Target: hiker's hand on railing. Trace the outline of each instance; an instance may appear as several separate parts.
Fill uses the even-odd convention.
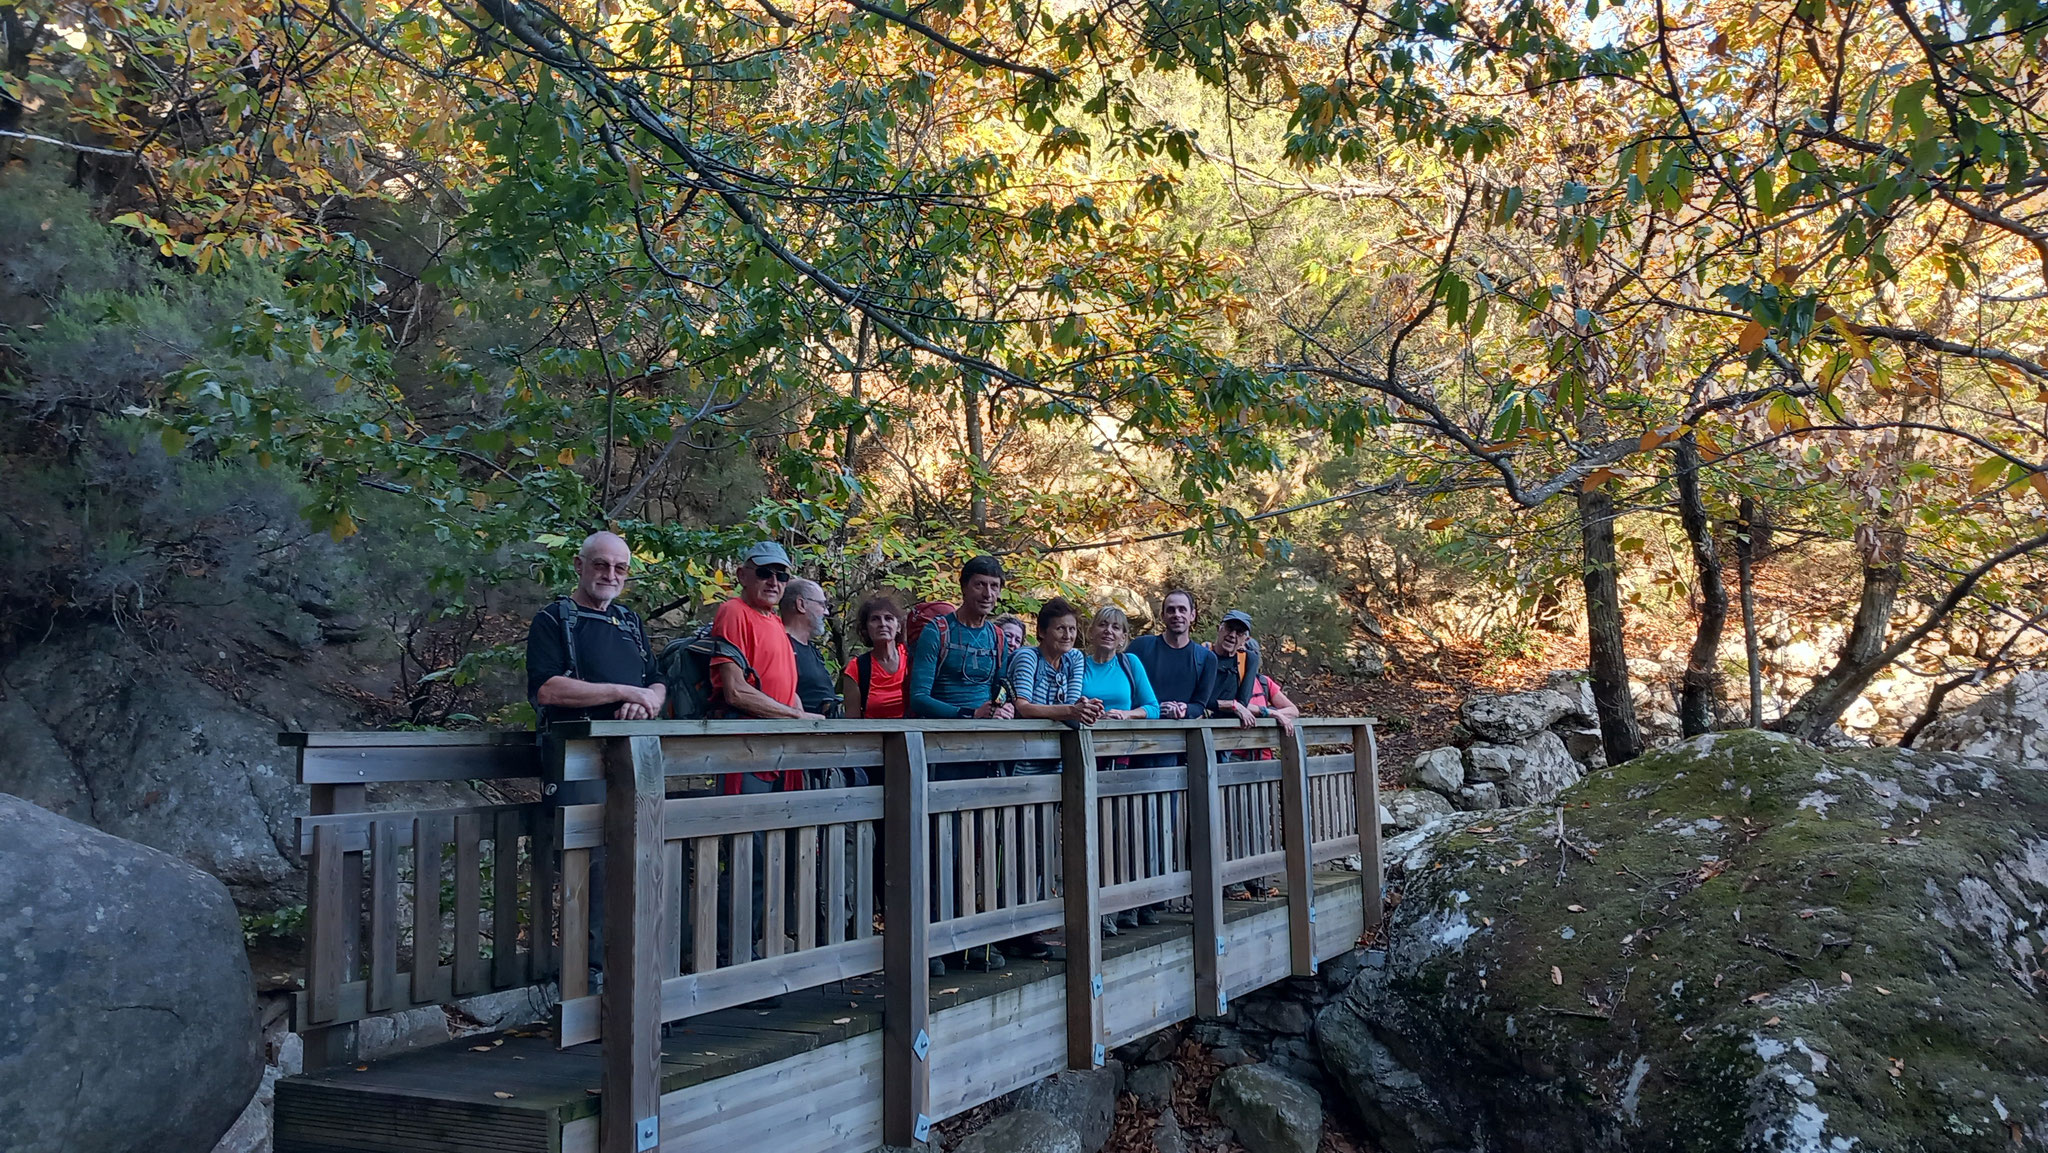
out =
[[[974,715],[976,719],[1013,719],[1015,715],[1015,708],[1011,702],[1006,701],[999,704],[988,704],[978,707],[975,711]]]
[[[1164,701],[1159,704],[1162,718],[1169,719],[1186,719],[1186,703],[1179,701]]]
[[[1257,719],[1252,710],[1244,704],[1233,699],[1229,699],[1222,702],[1237,716],[1241,727],[1252,727],[1256,725]]]
[[[1071,712],[1070,719],[1084,725],[1091,725],[1102,719],[1104,712],[1103,702],[1095,698],[1084,698],[1070,706]]]
[[[650,720],[659,716],[665,703],[666,693],[665,685],[658,683],[644,688],[629,688],[614,716],[620,720]]]

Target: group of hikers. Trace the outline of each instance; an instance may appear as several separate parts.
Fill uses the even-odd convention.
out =
[[[1234,717],[1246,727],[1267,718],[1290,729],[1300,711],[1262,665],[1247,612],[1225,611],[1209,644],[1194,640],[1199,608],[1187,589],[1171,589],[1160,601],[1161,632],[1131,637],[1129,616],[1112,604],[1088,614],[1061,596],[1046,600],[1036,612],[1036,644],[1019,616],[997,613],[1006,575],[995,556],[975,556],[959,572],[959,603],[929,602],[906,609],[884,592],[860,600],[851,624],[865,650],[835,674],[819,647],[831,606],[818,582],[799,576],[787,550],[774,540],[755,543],[741,554],[736,572],[739,594],[721,604],[706,628],[655,653],[639,615],[619,603],[633,563],[625,540],[600,531],[587,537],[574,560],[577,588],[534,616],[527,643],[528,696],[542,724],[579,719],[647,720],[664,717],[1051,720],[1084,727],[1106,719]],[[748,772],[723,777],[725,793],[769,793],[824,783],[803,772]],[[1058,762],[935,765],[934,780],[1059,772]],[[1157,906],[1105,919],[1104,932],[1157,921]],[[1002,954],[992,948],[964,961],[971,968],[1001,968]],[[1034,940],[1021,939],[1006,946],[1029,957],[1043,950]],[[865,784],[857,769],[845,784]]]

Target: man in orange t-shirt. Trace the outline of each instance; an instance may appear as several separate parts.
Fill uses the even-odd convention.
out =
[[[797,672],[792,645],[776,608],[792,577],[790,556],[779,543],[763,540],[744,552],[737,574],[741,593],[720,606],[713,617],[712,635],[733,645],[745,658],[751,677],[735,661],[714,657],[710,674],[721,699],[731,713],[750,717],[797,719],[823,719],[817,714],[805,712],[797,700]],[[766,792],[801,788],[801,772],[727,774],[723,791],[729,794]]]

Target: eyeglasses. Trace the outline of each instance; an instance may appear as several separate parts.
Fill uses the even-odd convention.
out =
[[[586,560],[585,564],[595,573],[604,573],[613,572],[623,575],[629,572],[629,562],[610,563],[599,560]]]
[[[756,576],[762,579],[770,580],[780,583],[786,583],[792,578],[789,569],[779,568],[755,567]]]

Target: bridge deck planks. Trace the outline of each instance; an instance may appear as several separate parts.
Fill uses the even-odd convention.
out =
[[[484,1153],[585,1153],[594,1149],[601,1065],[598,1044],[559,1049],[541,1025],[470,1037],[356,1066],[346,1065],[279,1081],[275,1153],[407,1153],[429,1149]],[[882,979],[876,974],[782,997],[775,1009],[736,1007],[677,1022],[662,1040],[661,1079],[664,1148],[742,1148],[772,1124],[780,1153],[858,1153],[880,1144]],[[953,973],[932,982],[933,1114],[947,1117],[1065,1067],[1063,966],[1059,961],[1013,961],[997,974]],[[1131,929],[1103,942],[1104,1022],[1112,1046],[1132,1040],[1194,1013],[1191,917],[1168,914],[1158,926]],[[1232,1000],[1288,974],[1287,901],[1226,902],[1223,982]],[[1328,957],[1350,948],[1362,922],[1356,873],[1318,873],[1317,955]]]

